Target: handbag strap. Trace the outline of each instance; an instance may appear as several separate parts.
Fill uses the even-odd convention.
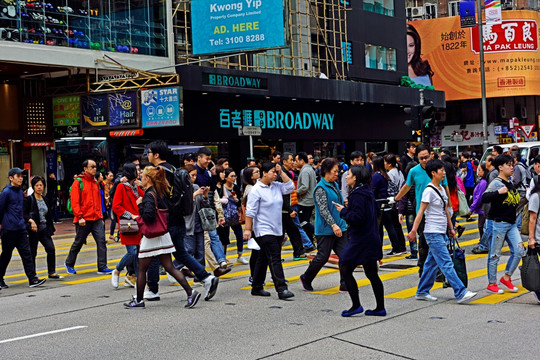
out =
[[[443,209],[446,209],[446,202],[439,191],[436,187],[430,184],[428,184],[427,187],[429,187],[433,189],[441,199],[443,203]]]
[[[154,191],[150,191],[150,193],[154,198],[154,199],[156,210],[159,210],[158,206],[157,197],[157,196]]]

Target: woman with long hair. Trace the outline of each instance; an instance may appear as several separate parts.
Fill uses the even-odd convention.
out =
[[[428,86],[432,86],[432,78],[434,74],[428,61],[421,58],[421,39],[419,34],[412,24],[407,24],[407,47],[408,69],[408,76],[417,84]]]
[[[347,317],[364,312],[360,302],[357,283],[353,274],[358,265],[362,265],[365,273],[371,284],[376,300],[376,308],[372,310],[366,310],[365,314],[369,316],[387,316],[384,304],[384,290],[382,282],[378,275],[378,262],[382,257],[382,244],[377,229],[378,206],[369,184],[370,180],[369,170],[363,166],[353,165],[349,170],[346,177],[347,184],[352,190],[349,195],[347,208],[342,205],[335,204],[336,209],[340,212],[340,217],[346,220],[349,226],[349,240],[339,259],[339,266],[341,275],[345,282],[353,304],[351,308],[342,312],[342,316]]]
[[[228,206],[230,201],[234,201],[238,209],[241,205],[240,198],[240,191],[235,182],[237,178],[235,172],[231,167],[224,170],[224,180],[221,185],[216,190],[218,194],[218,198],[223,207]],[[237,253],[238,255],[237,262],[246,265],[250,262],[242,256],[243,252],[243,234],[242,227],[239,223],[228,226],[226,225],[218,227],[217,231],[224,248],[226,254],[226,248],[230,243],[229,236],[231,228],[236,236],[237,244]]]
[[[484,232],[484,227],[486,219],[486,214],[484,213],[482,208],[483,204],[482,199],[482,195],[485,191],[487,187],[487,180],[489,172],[485,164],[480,164],[477,169],[477,173],[479,180],[473,191],[473,201],[469,209],[468,218],[474,213],[478,213],[478,227],[479,231],[480,239],[482,239]],[[484,253],[490,249],[480,242],[479,245],[472,249],[472,252],[476,254]]]
[[[123,167],[122,174],[128,181],[117,185],[114,198],[112,205],[112,209],[118,222],[122,219],[131,219],[135,220],[139,213],[139,211],[136,200],[144,196],[144,191],[135,184],[138,175],[138,171],[136,165],[132,163],[126,163]],[[141,238],[140,232],[127,234],[120,232],[120,241],[126,248],[126,253],[112,272],[111,281],[113,287],[118,289],[119,281],[119,277],[124,268],[133,269],[134,273],[132,274],[128,272],[126,275],[125,284],[132,285],[136,284],[136,278],[138,263],[138,258],[137,256]]]
[[[52,207],[44,196],[45,184],[45,179],[39,176],[34,176],[31,181],[31,186],[34,191],[31,195],[25,198],[23,204],[23,213],[29,228],[28,234],[31,253],[34,263],[34,268],[37,255],[38,242],[42,244],[47,254],[48,279],[59,279],[63,278],[56,273],[55,247],[51,236],[55,233],[55,228],[53,222],[53,215],[51,211]]]
[[[192,289],[181,272],[173,266],[171,255],[175,250],[174,245],[168,232],[163,235],[152,238],[142,237],[139,252],[139,264],[137,282],[137,295],[128,302],[123,304],[127,308],[145,308],[145,303],[143,299],[144,290],[146,285],[146,273],[151,262],[154,257],[158,257],[161,264],[166,271],[173,276],[184,289],[188,295],[186,308],[193,308],[202,294]],[[156,220],[158,209],[168,209],[167,202],[170,187],[165,175],[165,170],[160,166],[147,166],[143,171],[141,181],[142,187],[146,189],[143,197],[139,197],[136,202],[137,203],[140,215],[146,224],[151,224]]]
[[[379,225],[379,232],[382,244],[384,234],[383,225],[386,229],[393,249],[386,255],[391,256],[406,254],[405,239],[400,225],[399,227],[400,231],[396,231],[397,226],[396,223],[399,224],[399,216],[397,212],[392,210],[392,208],[387,208],[382,211],[380,224]],[[388,192],[388,186],[390,179],[384,166],[384,160],[381,156],[377,156],[372,160],[373,172],[371,186],[376,199],[386,199],[389,197]]]

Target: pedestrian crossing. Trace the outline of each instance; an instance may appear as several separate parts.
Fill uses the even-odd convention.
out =
[[[46,286],[68,286],[103,281],[105,286],[110,286],[110,275],[96,275],[97,263],[95,262],[96,246],[91,236],[89,236],[87,245],[83,246],[76,267],[77,275],[67,275],[63,266],[63,261],[67,255],[73,239],[74,234],[66,234],[54,237],[56,247],[57,267],[57,273],[65,278],[60,281],[49,281]],[[417,289],[418,279],[418,268],[415,261],[405,259],[406,255],[383,258],[379,275],[388,290],[385,293],[385,298],[402,300],[413,299]],[[490,305],[496,305],[520,296],[528,291],[519,285],[519,270],[514,273],[513,280],[519,290],[515,293],[506,292],[502,294],[488,294],[485,290],[487,283],[487,254],[471,254],[469,248],[466,252],[466,259],[468,271],[469,287],[472,291],[478,291],[478,297],[471,303]],[[299,277],[307,267],[309,260],[293,261],[292,245],[283,246],[282,258],[286,277],[292,290],[300,291]],[[313,296],[332,296],[339,293],[339,271],[336,265],[329,264],[318,273],[317,279],[329,278],[329,281],[317,281],[326,285],[310,293]],[[222,284],[229,281],[236,286],[242,293],[251,289],[247,281],[250,275],[249,266],[234,264],[231,272],[220,277]],[[26,285],[28,280],[23,272],[19,256],[15,250],[13,259],[4,280],[10,285],[22,284]],[[460,242],[461,247],[465,248],[475,246],[479,240],[478,236],[477,221],[465,222],[461,220],[460,225],[468,225]],[[126,248],[119,243],[108,243],[108,266],[112,268],[116,265],[124,254]],[[47,277],[46,254],[41,245],[38,250],[37,263],[38,277]],[[227,259],[234,262],[236,258],[236,241],[231,239]],[[370,283],[363,275],[359,275],[360,269],[356,275],[358,288],[369,287]],[[498,266],[498,271],[503,271],[507,263],[502,263],[509,254],[509,247],[504,247],[501,262]],[[386,253],[391,250],[391,246],[386,235],[382,252]],[[442,288],[443,283],[435,283],[432,290],[436,291]],[[245,247],[244,256],[249,257],[251,252]],[[272,288],[273,284],[267,281],[265,288]],[[166,279],[167,275],[163,275],[160,279]],[[232,282],[241,278],[240,282]]]

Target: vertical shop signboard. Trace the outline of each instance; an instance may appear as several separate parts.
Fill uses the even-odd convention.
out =
[[[176,126],[184,126],[183,113],[183,95],[181,87],[170,87],[168,88],[162,88],[142,90],[141,93],[142,128],[146,128]]]
[[[108,95],[109,123],[109,128],[129,127],[138,126],[137,96],[136,92],[130,92],[128,93],[116,93]]]
[[[80,96],[65,96],[61,97],[53,97],[53,129],[55,138],[68,137],[77,137],[81,136],[80,121],[81,114],[80,109]]]
[[[82,121],[82,128],[85,129],[107,126],[108,110],[107,95],[90,96],[82,96],[81,99]]]

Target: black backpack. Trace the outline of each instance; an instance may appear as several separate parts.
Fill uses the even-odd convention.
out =
[[[171,207],[169,210],[180,216],[189,215],[193,213],[194,206],[193,199],[193,185],[189,173],[184,169],[178,169],[173,167],[172,170],[166,167],[162,167],[167,171],[173,175],[173,181],[171,184],[169,203]]]

